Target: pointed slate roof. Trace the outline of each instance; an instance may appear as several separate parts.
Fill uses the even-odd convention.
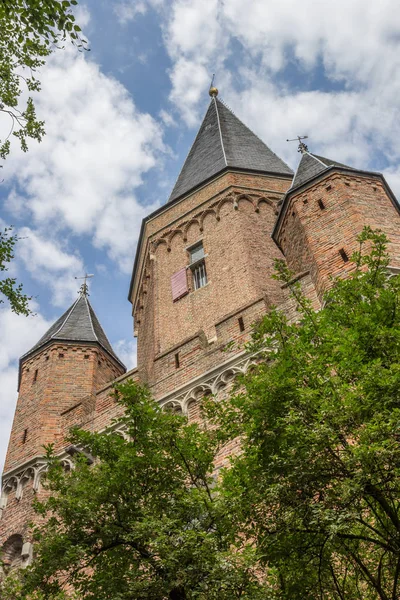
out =
[[[222,171],[228,167],[291,176],[294,172],[274,153],[247,127],[241,122],[221,100],[213,96],[201,126],[184,164],[168,202],[175,200]]]
[[[125,367],[115,354],[86,295],[81,293],[79,297],[69,309],[59,318],[33,347],[25,354],[20,358],[22,360],[52,341],[86,342],[97,343],[122,366]]]
[[[311,153],[307,151],[302,154],[300,162],[292,183],[291,189],[299,187],[314,177],[333,166],[354,170],[353,168],[338,162]]]

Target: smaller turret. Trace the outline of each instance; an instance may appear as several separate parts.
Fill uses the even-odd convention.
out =
[[[400,255],[399,214],[399,205],[383,176],[379,173],[359,170],[329,159],[313,154],[307,150],[303,153],[291,187],[285,196],[272,236],[285,256],[288,266],[297,275],[309,272],[320,300],[330,284],[332,277],[344,275],[352,266],[349,259],[358,246],[357,237],[365,225],[384,231],[391,241],[389,249],[393,257],[394,264]]]
[[[44,445],[54,444],[55,450],[62,453],[67,445],[64,437],[67,432],[62,422],[69,411],[81,405],[83,414],[89,415],[94,406],[96,391],[125,372],[125,368],[114,352],[87,297],[87,286],[83,285],[77,301],[58,319],[33,348],[23,355],[20,361],[19,392],[2,481],[2,491],[0,503],[0,545],[3,549],[3,554],[8,552],[13,565],[25,552],[30,542],[28,524],[34,517],[32,502],[34,495],[40,491],[40,479],[45,468]]]

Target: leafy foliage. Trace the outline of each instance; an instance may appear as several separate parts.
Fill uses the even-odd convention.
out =
[[[52,496],[36,506],[40,514],[48,519],[46,527],[35,527],[35,536],[40,541],[33,568],[24,571],[24,587],[16,598],[30,598],[32,593],[41,593],[44,599],[58,598],[59,592],[72,586],[79,598],[123,600],[127,599],[176,600],[192,599],[229,600],[234,598],[255,599],[266,598],[252,568],[254,560],[252,548],[231,528],[231,518],[213,485],[213,459],[217,448],[215,436],[195,424],[188,425],[182,416],[161,410],[151,399],[148,391],[131,382],[117,387],[117,394],[127,410],[122,421],[126,427],[127,439],[118,435],[75,431],[71,441],[86,450],[77,460],[75,469],[67,475],[49,448],[50,467],[47,485]],[[94,465],[88,466],[88,454],[96,458]]]
[[[44,134],[44,122],[37,119],[33,99],[29,97],[24,108],[19,107],[22,91],[21,82],[23,82],[29,92],[40,91],[40,83],[36,75],[38,69],[45,64],[45,60],[54,49],[61,48],[64,41],[68,38],[79,48],[85,48],[86,42],[80,38],[80,29],[70,8],[77,4],[77,0],[0,0],[0,111],[10,119],[10,129],[6,139],[0,140],[0,157],[4,159],[10,153],[10,140],[12,135],[19,139],[21,147],[26,152],[28,137],[40,141]]]
[[[31,298],[24,294],[22,284],[17,284],[16,278],[8,277],[0,277],[0,304],[4,303],[3,295],[8,301],[12,311],[18,314],[28,315],[32,312],[29,307],[29,301]],[[0,273],[5,273],[8,269],[8,265],[14,257],[14,248],[17,241],[17,236],[11,234],[12,228],[9,227],[0,232]]]
[[[256,331],[250,350],[259,353],[260,363],[256,370],[242,379],[242,388],[229,402],[208,405],[208,414],[219,421],[219,434],[221,441],[240,435],[243,443],[241,456],[233,459],[232,467],[224,476],[225,494],[229,494],[237,526],[247,538],[255,540],[260,560],[275,570],[279,579],[279,599],[370,599],[395,600],[400,594],[400,276],[389,277],[385,235],[366,228],[359,238],[360,250],[353,257],[354,269],[346,279],[336,281],[326,298],[325,307],[317,313],[302,294],[299,283],[290,286],[299,311],[300,323],[289,323],[285,315],[276,310],[267,315]],[[282,262],[277,262],[278,277],[290,285],[292,275]]]
[[[366,228],[359,239],[360,246],[346,279],[334,281],[321,311],[315,311],[282,261],[277,263],[278,277],[288,285],[299,310],[298,323],[291,322],[277,310],[271,311],[256,328],[248,350],[258,356],[259,364],[239,381],[234,395],[225,401],[206,400],[204,425],[188,424],[182,416],[161,411],[151,399],[148,391],[133,383],[117,386],[117,395],[127,411],[123,421],[128,438],[76,430],[71,441],[85,450],[76,461],[76,468],[67,475],[49,448],[48,499],[36,506],[46,523],[35,527],[37,557],[33,566],[23,572],[21,587],[10,599],[59,600],[63,594],[72,599],[72,588],[80,599],[151,600],[220,600],[238,598],[249,600],[398,600],[400,590],[400,276],[389,277],[385,235]],[[212,476],[215,456],[226,443],[240,437],[243,449],[217,482]],[[211,418],[218,427],[205,427]],[[87,465],[90,455],[96,460],[92,466]]]

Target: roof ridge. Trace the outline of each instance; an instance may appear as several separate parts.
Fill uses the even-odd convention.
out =
[[[222,98],[218,98],[217,100],[221,102],[226,109],[230,111],[233,116],[246,128],[273,154],[276,158],[282,162],[288,167],[290,168],[285,161],[281,158],[262,140],[260,136],[255,133],[247,124],[242,121]]]
[[[307,152],[304,153],[307,154],[321,164],[326,167],[328,167],[331,165],[328,165],[320,159],[324,157],[319,157],[316,155],[307,151]]]
[[[184,166],[197,140],[200,135],[201,125],[200,126],[200,127],[188,151],[184,161],[182,166]],[[178,175],[176,178],[174,185],[173,184],[171,195],[174,190],[176,185],[177,184],[181,174],[183,167],[182,167],[178,173]],[[206,113],[201,122],[201,124],[202,124],[205,119],[212,103],[210,100]]]
[[[90,309],[91,309],[98,322],[102,332],[106,340],[110,346],[114,353],[114,351],[112,345],[100,322],[98,318],[94,309],[88,299],[87,303],[88,303],[90,318],[91,316]],[[102,345],[102,343],[98,340],[100,345]],[[92,318],[91,321],[92,323]]]
[[[70,317],[72,313],[80,299],[80,297],[79,296],[72,306],[67,316],[61,325],[50,337],[50,339],[53,339],[62,329]]]
[[[96,338],[97,342],[101,344],[97,335],[94,328],[92,317],[90,309],[90,306],[87,298],[86,295],[84,297],[88,313],[91,327],[93,333],[95,338]]]
[[[218,109],[217,100],[215,96],[213,96],[212,100],[214,101],[217,118],[218,127],[220,136],[220,140],[224,158],[225,164],[227,167],[228,165],[225,149],[224,145],[222,132],[219,115]]]

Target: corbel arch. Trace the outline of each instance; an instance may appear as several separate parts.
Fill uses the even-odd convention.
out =
[[[227,203],[231,203],[234,207],[236,203],[237,204],[236,200],[232,195],[228,195],[221,199],[218,203],[216,208],[216,212],[217,220],[220,220],[220,214],[222,206]]]
[[[200,222],[198,218],[193,218],[186,223],[183,228],[183,239],[186,243],[189,229],[194,225],[197,224],[199,227],[200,231],[202,231],[202,227]]]
[[[208,215],[212,215],[215,216],[216,220],[219,220],[217,216],[217,211],[213,208],[209,208],[205,210],[204,211],[200,217],[200,231],[203,231],[205,217]]]

